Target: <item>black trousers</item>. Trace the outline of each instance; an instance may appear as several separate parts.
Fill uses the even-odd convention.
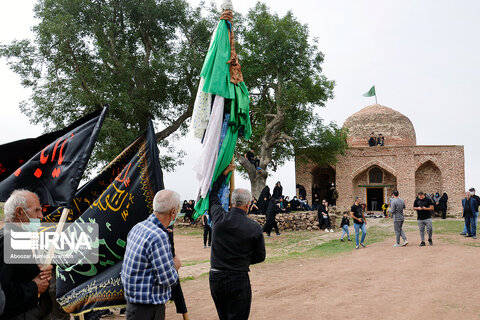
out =
[[[211,246],[212,228],[207,224],[204,225],[203,242],[205,247],[207,244],[207,237],[208,239],[208,246]]]
[[[331,229],[331,224],[329,216],[327,219],[323,218],[323,216],[321,213],[318,218],[319,218],[319,228],[322,229],[324,228]]]
[[[276,221],[275,216],[267,216],[266,219],[266,223],[265,223],[263,231],[270,235],[272,228],[273,227],[278,235],[279,231],[278,226]]]
[[[126,320],[165,320],[165,304],[156,305],[138,304],[127,302],[126,315]]]
[[[209,278],[211,294],[215,304],[217,311],[220,320],[245,320],[249,318],[252,294],[248,272],[213,271],[210,271]]]

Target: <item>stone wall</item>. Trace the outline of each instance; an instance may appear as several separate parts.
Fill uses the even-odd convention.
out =
[[[296,211],[291,213],[277,214],[276,216],[276,220],[280,231],[285,230],[297,231],[300,230],[319,230],[318,221],[318,215],[317,211],[310,211],[304,212]],[[332,226],[333,229],[339,228],[339,225],[341,221],[341,214],[335,206],[331,206],[329,209],[329,213]],[[259,223],[262,227],[265,223],[266,215],[259,215],[249,214],[248,217],[253,220]],[[198,228],[199,227],[203,227],[199,221],[193,225],[186,223],[178,222],[180,225]]]
[[[303,230],[319,230],[318,217],[318,213],[315,211],[309,211],[307,212],[294,212],[276,215],[276,220],[280,231],[285,230],[290,230],[294,231]],[[337,214],[335,207],[330,207],[330,219],[333,229],[336,229],[341,220]],[[248,215],[249,218],[258,222],[262,227],[265,223],[266,215]]]

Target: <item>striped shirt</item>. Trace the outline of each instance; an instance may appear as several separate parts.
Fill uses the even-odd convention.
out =
[[[167,232],[165,228],[153,213],[147,219],[135,225],[128,234],[126,250],[122,267],[121,278],[124,288],[126,300],[131,303],[159,305],[157,304],[163,304],[169,300],[171,296],[171,291],[170,287],[178,281],[178,274],[174,266],[172,253]]]

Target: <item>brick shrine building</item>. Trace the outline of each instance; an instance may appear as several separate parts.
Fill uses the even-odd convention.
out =
[[[296,160],[296,183],[305,186],[310,204],[312,200],[312,188],[315,183],[319,187],[321,199],[331,197],[332,184],[336,186],[338,197],[336,204],[341,211],[348,210],[353,203],[356,196],[361,196],[367,207],[367,212],[380,211],[382,204],[386,202],[393,190],[397,189],[406,203],[406,214],[413,214],[413,203],[419,190],[427,193],[446,192],[448,196],[448,204],[447,214],[454,216],[461,217],[462,209],[461,200],[464,196],[465,188],[464,153],[464,146],[417,145],[415,130],[409,118],[397,111],[379,104],[375,104],[364,108],[351,116],[342,125],[349,130],[347,142],[349,147],[344,155],[340,155],[336,165],[320,167],[312,163],[306,164]],[[385,138],[385,146],[368,147],[368,141],[371,131],[377,136],[380,132]]]

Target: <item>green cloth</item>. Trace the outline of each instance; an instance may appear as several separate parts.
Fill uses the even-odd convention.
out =
[[[205,79],[205,84],[202,91],[215,95],[218,95],[231,100],[230,116],[229,125],[216,162],[213,178],[211,182],[210,188],[231,162],[234,155],[237,140],[241,133],[247,141],[251,136],[252,132],[249,111],[249,93],[244,81],[236,85],[230,82],[230,65],[227,63],[230,59],[231,49],[227,24],[225,20],[221,20],[216,29],[200,75]],[[209,209],[209,192],[206,197],[199,199],[195,207],[195,219]]]
[[[368,97],[376,96],[375,86],[376,85],[372,86],[370,90],[364,94],[363,95],[363,96]]]

